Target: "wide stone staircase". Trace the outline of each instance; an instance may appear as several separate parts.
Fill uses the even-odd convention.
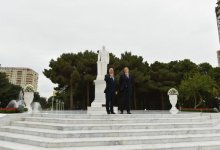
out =
[[[41,113],[37,114],[24,114],[15,119],[8,124],[0,127],[0,150],[79,150],[156,150],[220,150],[220,132],[219,119],[211,117],[211,114],[193,113],[182,113],[173,115],[171,114],[153,114],[136,114],[126,115],[128,114],[102,115],[74,114],[63,113],[59,114],[55,113]]]

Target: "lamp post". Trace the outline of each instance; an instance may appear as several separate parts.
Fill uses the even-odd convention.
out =
[[[52,96],[52,106],[51,111],[53,111],[53,106],[54,96]]]
[[[62,102],[62,110],[64,110],[64,102]]]
[[[63,100],[59,100],[58,110],[59,109],[60,110],[64,110],[64,102],[61,101]],[[62,89],[57,92],[60,93],[65,92],[65,91],[68,87],[68,85],[65,85]],[[75,70],[75,65],[74,68]]]
[[[54,98],[56,95],[57,91],[54,90],[53,92],[52,101],[52,106],[51,111],[55,110],[54,109],[54,105],[53,104],[55,99]]]
[[[56,100],[56,112],[58,109],[58,100]]]
[[[61,112],[61,101],[59,101],[59,109]]]
[[[56,97],[56,92],[54,90],[52,98],[52,107],[51,111],[55,110],[54,109],[54,104],[53,106],[54,100],[55,95]]]

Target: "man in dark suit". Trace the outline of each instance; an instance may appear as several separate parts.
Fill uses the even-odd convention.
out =
[[[121,110],[121,114],[123,114],[123,111],[126,110],[127,110],[127,114],[131,114],[130,109],[130,103],[132,95],[133,83],[133,78],[129,73],[129,68],[127,67],[125,67],[123,71],[125,72],[120,76],[119,85],[120,83],[120,91],[122,95],[122,102],[120,110]]]
[[[113,68],[109,68],[108,72],[110,73],[106,75],[105,74],[106,87],[105,91],[106,101],[106,108],[107,114],[115,114],[113,108],[114,103],[117,92],[117,82],[114,75],[114,70]]]

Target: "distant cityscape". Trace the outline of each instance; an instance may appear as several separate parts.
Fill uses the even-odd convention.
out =
[[[15,85],[20,85],[23,89],[27,84],[31,84],[34,88],[34,91],[37,92],[38,84],[38,73],[33,70],[29,68],[15,67],[1,67],[1,64],[0,67],[0,72],[1,72],[5,73],[10,83],[14,84]]]

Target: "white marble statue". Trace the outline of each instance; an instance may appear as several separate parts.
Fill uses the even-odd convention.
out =
[[[101,80],[100,79],[104,80],[104,76],[106,75],[107,71],[107,66],[109,63],[109,52],[105,50],[105,49],[104,45],[101,51],[100,49],[98,53],[97,69],[97,79]]]
[[[105,95],[104,90],[106,86],[106,84],[104,80],[104,78],[107,73],[107,66],[109,63],[109,52],[105,50],[105,47],[103,46],[101,51],[100,49],[98,53],[97,68],[97,77],[95,81],[94,79],[95,89],[95,98],[91,105],[91,107],[88,107],[88,113],[91,114],[97,114],[95,113],[102,114],[106,114],[106,110],[104,106],[103,108],[103,104],[105,104]]]

